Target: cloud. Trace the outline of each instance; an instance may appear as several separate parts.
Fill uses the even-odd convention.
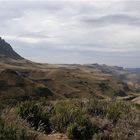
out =
[[[126,65],[133,66],[133,64],[130,60],[131,57],[135,62],[137,58],[140,57],[140,42],[139,38],[140,34],[140,9],[139,11],[140,2],[134,0],[133,2],[128,0],[123,1],[117,0],[109,0],[104,1],[100,0],[81,0],[73,1],[75,0],[68,1],[64,0],[46,1],[25,1],[0,1],[0,30],[1,36],[11,43],[14,48],[25,57],[29,58],[33,60],[51,62],[55,63],[55,62],[84,63],[88,63],[96,60],[98,62],[110,64],[117,64],[116,60],[121,61],[117,58],[120,53],[119,58],[123,59],[125,60],[117,63],[121,65]],[[114,53],[113,57],[110,53]]]
[[[106,26],[112,24],[114,24],[119,25],[117,24],[124,25],[132,25],[136,26],[135,25],[139,26],[140,24],[140,18],[131,16],[129,15],[121,14],[118,14],[114,15],[108,15],[100,17],[95,19],[90,17],[88,18],[89,17],[84,17],[84,19],[81,19],[81,21],[91,24],[94,26]]]

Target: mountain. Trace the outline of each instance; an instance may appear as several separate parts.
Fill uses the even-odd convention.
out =
[[[140,68],[126,68],[126,70],[130,71],[132,73],[139,73],[140,75]]]
[[[23,59],[19,54],[14,51],[10,44],[5,41],[5,40],[0,37],[0,58],[5,58],[3,57],[9,58],[16,59],[14,60],[19,60]]]

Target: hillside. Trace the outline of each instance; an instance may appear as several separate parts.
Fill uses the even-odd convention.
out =
[[[60,65],[47,65],[36,64],[32,64],[32,69],[30,65],[30,67],[26,67],[27,63],[23,64],[21,62],[19,67],[18,65],[12,66],[13,62],[12,65],[8,64],[8,65],[4,64],[2,65],[6,67],[1,67],[0,78],[0,84],[1,82],[0,89],[0,93],[1,97],[7,97],[15,97],[21,97],[33,95],[36,96],[44,96],[49,97],[50,95],[55,98],[57,97],[62,98],[80,98],[91,97],[106,98],[110,98],[119,96],[123,97],[128,95],[136,91],[134,90],[136,89],[131,86],[110,74],[106,74],[95,70],[94,69],[90,70],[84,66],[81,66],[83,65],[73,67],[71,66],[67,67]]]

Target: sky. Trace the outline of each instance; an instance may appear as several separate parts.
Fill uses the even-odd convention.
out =
[[[86,64],[95,63],[128,67],[140,67],[140,0],[80,0],[47,0],[43,1],[31,0],[14,0],[16,1],[8,0],[0,0],[0,36],[10,43],[13,48],[21,55],[26,58],[37,62],[50,63],[59,63]]]

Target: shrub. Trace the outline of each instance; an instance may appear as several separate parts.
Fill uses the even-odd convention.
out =
[[[33,102],[29,101],[25,101],[27,102],[24,102],[18,105],[18,106],[17,110],[19,114],[23,119],[27,119],[29,115],[30,116],[33,114],[40,114],[41,112],[41,111],[38,105],[37,105]]]
[[[4,121],[0,119],[0,139],[3,140],[35,140],[35,135],[29,133],[24,129],[20,128],[16,125],[12,124],[7,125]]]
[[[48,114],[43,112],[43,110],[41,106],[34,103],[34,102],[27,101],[22,103],[18,106],[18,110],[17,108],[19,114],[21,117],[22,118],[26,120],[27,120],[27,121],[31,126],[32,127],[36,130],[43,132],[48,133],[51,131],[49,119],[49,115]]]
[[[107,109],[108,105],[105,101],[101,100],[93,99],[91,100],[89,100],[85,105],[86,109],[85,107],[85,111],[89,114],[93,116],[96,116],[105,117],[107,113]]]
[[[97,128],[95,124],[93,127],[93,125],[89,119],[84,117],[82,117],[77,120],[76,121],[76,122],[70,124],[67,129],[67,136],[68,134],[69,138],[79,140],[88,140],[92,138],[93,134],[97,132]]]
[[[78,117],[82,115],[82,113],[79,107],[72,103],[68,102],[62,102],[58,103],[55,105],[53,110],[52,113],[50,121],[51,123],[52,129],[60,132],[65,132],[67,128],[67,127],[70,123],[71,122],[75,122],[75,121]]]
[[[82,112],[82,108],[80,103],[71,101],[70,102],[66,101],[67,102],[60,102],[55,105],[53,110],[51,120],[50,118],[52,129],[59,132],[67,133],[70,138],[73,139],[90,139],[97,130],[97,129],[96,125],[93,125],[89,118]]]
[[[111,103],[108,107],[107,112],[107,117],[113,121],[113,125],[114,124],[120,119],[122,112],[123,107],[121,103],[119,102],[115,102]]]

